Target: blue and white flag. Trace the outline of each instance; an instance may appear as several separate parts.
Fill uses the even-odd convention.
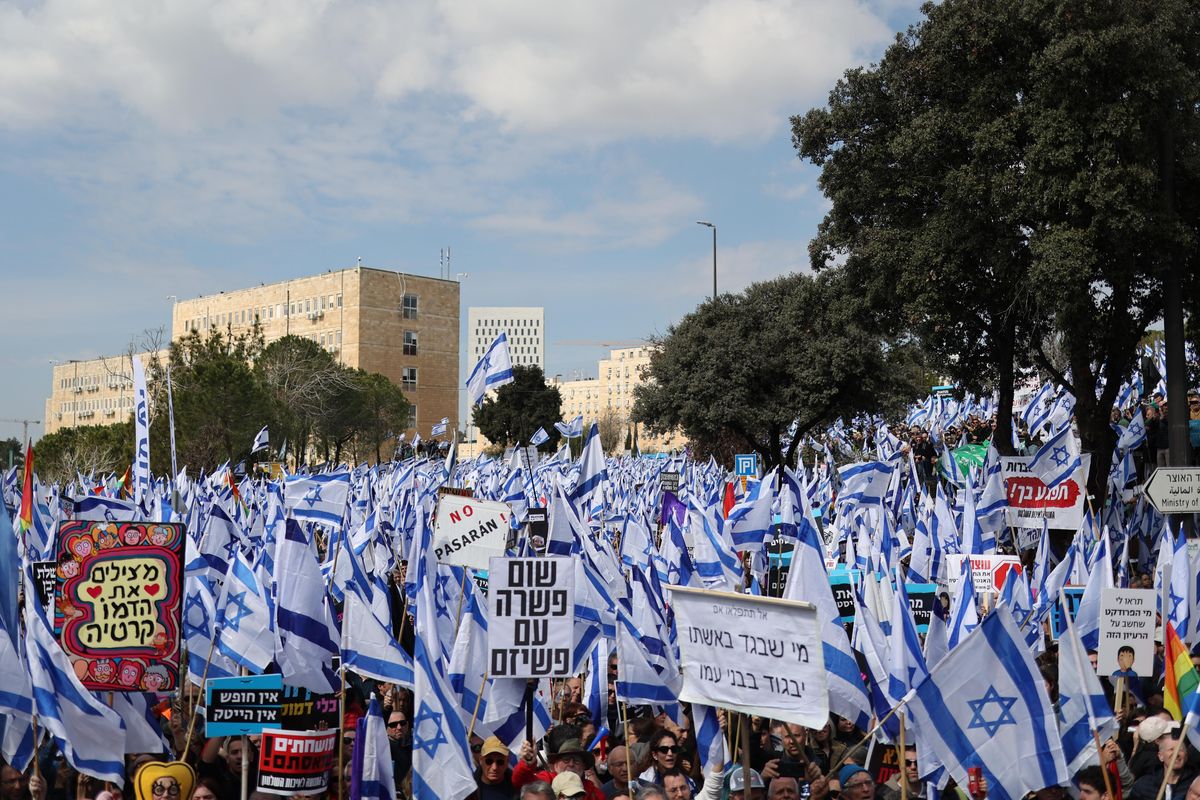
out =
[[[1072,477],[1076,470],[1081,467],[1081,458],[1071,427],[1066,425],[1043,444],[1028,464],[1029,471],[1038,477],[1050,489],[1054,488]]]
[[[342,641],[341,645],[342,665],[360,675],[412,688],[414,679],[412,658],[399,646],[390,632],[360,597],[355,589],[346,592],[342,624]]]
[[[469,375],[466,385],[468,393],[469,406],[473,408],[481,403],[487,391],[512,382],[514,379],[506,334],[502,332],[492,343]]]
[[[395,800],[397,795],[391,751],[386,724],[377,698],[373,694],[366,714],[358,721],[357,734],[358,745],[354,750],[351,779],[351,796],[357,800]]]
[[[412,719],[413,750],[412,769],[412,796],[434,800],[461,800],[477,789],[466,729],[458,712],[443,659],[439,638],[433,586],[436,567],[429,529],[424,525],[423,515],[418,514],[417,530],[414,534],[414,546],[420,554],[408,568],[414,572],[414,582],[417,595],[414,646],[414,677],[416,705]]]
[[[570,438],[578,438],[583,435],[583,416],[579,415],[569,423],[559,422],[554,423],[555,427],[563,437]]]
[[[133,378],[135,435],[135,453],[131,474],[133,485],[133,497],[136,504],[140,505],[149,493],[151,486],[148,403],[145,371],[140,357],[136,354],[131,357]]]
[[[239,548],[236,553],[222,589],[219,623],[221,627],[216,648],[227,657],[253,674],[263,674],[274,659],[277,641],[274,621],[266,594]]]
[[[350,474],[345,471],[307,476],[287,476],[285,486],[285,504],[295,519],[321,523],[337,527],[341,526],[345,512],[350,484]]]
[[[887,491],[895,464],[877,461],[849,464],[838,469],[838,474],[843,486],[837,498],[837,503],[840,509],[844,504],[859,505],[879,505]]]
[[[534,446],[539,446],[549,440],[550,437],[543,427],[541,427],[530,437],[530,444]]]
[[[919,751],[933,757],[920,763],[941,763],[960,787],[968,784],[968,768],[979,767],[988,783],[988,800],[1011,800],[1046,787],[1067,784],[1071,777],[1065,763],[1061,738],[1041,674],[1010,613],[991,613],[959,647],[952,650],[908,696],[907,711]]]
[[[54,637],[40,602],[27,602],[24,609],[28,663],[35,704],[39,722],[50,733],[69,764],[78,772],[123,786],[125,774],[124,758],[126,734],[121,717],[82,686],[69,659]],[[30,573],[26,571],[24,577],[25,597],[38,598]]]
[[[152,695],[144,692],[115,692],[108,695],[111,707],[121,718],[126,730],[125,753],[159,753],[170,752],[170,747],[163,734],[163,730],[158,721],[150,702]]]
[[[251,453],[256,453],[269,447],[269,439],[268,426],[264,426],[256,435],[252,446]]]
[[[588,500],[607,478],[607,468],[601,445],[598,425],[593,423],[586,438],[580,458],[580,470],[577,483],[571,493],[570,499],[577,504]]]
[[[274,580],[277,592],[276,620],[280,643],[277,661],[287,684],[306,688],[313,692],[322,693],[335,691],[336,680],[331,668],[332,656],[337,654],[336,634],[322,588],[325,584],[311,537],[295,520],[288,519],[285,534],[276,544]]]
[[[971,561],[968,556],[962,560],[958,591],[951,602],[948,647],[952,652],[977,627],[979,618]]]
[[[449,419],[444,417],[436,424],[432,426],[431,432],[431,436],[435,437],[438,436],[445,435],[448,429]]]
[[[1092,732],[1096,728],[1102,742],[1114,734],[1118,727],[1096,672],[1091,667],[1088,656],[1071,620],[1068,605],[1064,600],[1062,604],[1067,630],[1060,636],[1058,660],[1060,727],[1065,759],[1069,773],[1073,774],[1090,763],[1099,763],[1095,742]]]

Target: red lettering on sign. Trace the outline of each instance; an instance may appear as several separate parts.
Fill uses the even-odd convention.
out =
[[[1044,483],[1036,476],[1008,477],[1005,481],[1008,501],[1010,506],[1020,508],[1073,508],[1080,496],[1080,488],[1074,479],[1065,481],[1053,489],[1047,489]]]

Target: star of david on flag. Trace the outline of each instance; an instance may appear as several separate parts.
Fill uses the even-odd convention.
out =
[[[492,343],[469,375],[466,385],[470,407],[475,407],[481,403],[487,391],[512,382],[514,379],[506,334],[502,332]]]
[[[422,702],[413,724],[413,747],[423,751],[431,759],[436,758],[438,748],[443,744],[448,743],[442,725],[442,715],[431,708],[426,702]]]
[[[1054,488],[1072,477],[1081,464],[1081,457],[1070,425],[1066,425],[1057,433],[1048,439],[1039,449],[1028,465],[1029,471],[1035,475],[1049,488]]]
[[[295,519],[340,526],[345,512],[350,483],[350,475],[346,470],[332,473],[306,476],[288,476],[285,486],[285,504]]]
[[[988,800],[1008,800],[1048,786],[1065,784],[1069,779],[1056,718],[1039,671],[1011,613],[1002,611],[990,614],[907,695],[906,712],[919,752],[930,754],[920,762],[931,774],[940,762],[959,785],[967,786],[969,767],[980,767],[988,782]]]

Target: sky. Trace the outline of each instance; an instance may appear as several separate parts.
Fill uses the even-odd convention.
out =
[[[462,321],[472,305],[540,305],[546,308],[547,374],[593,376],[605,348],[558,341],[627,342],[661,334],[712,292],[711,232],[696,220],[717,225],[718,289],[726,292],[807,267],[807,245],[827,207],[813,167],[800,162],[791,143],[789,117],[822,104],[844,70],[876,61],[897,32],[919,19],[919,0],[508,0],[372,2],[353,0],[0,0],[0,275],[3,285],[5,346],[0,351],[0,419],[41,419],[50,387],[50,361],[118,354],[145,328],[169,327],[171,300],[355,265],[437,276],[444,247],[462,281]],[[0,437],[21,436],[21,424],[0,421]]]

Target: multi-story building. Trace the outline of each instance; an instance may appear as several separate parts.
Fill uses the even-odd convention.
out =
[[[472,369],[500,333],[506,333],[513,365],[536,366],[545,371],[545,338],[544,307],[470,307],[468,311],[467,345],[465,364],[467,370]]]
[[[219,329],[248,330],[257,320],[268,343],[287,335],[303,336],[319,344],[347,366],[385,375],[399,386],[414,407],[414,419],[408,432],[428,437],[431,426],[448,416],[453,431],[458,421],[460,288],[459,282],[365,267],[354,267],[316,275],[180,301],[174,305],[172,335],[175,339],[193,330]]]
[[[64,428],[79,425],[102,425],[126,421],[133,410],[133,382],[129,354],[92,359],[55,362],[52,367],[52,392],[45,406],[45,433],[49,434]],[[168,352],[164,351],[135,354],[147,369],[154,356],[165,361]]]
[[[556,383],[562,396],[562,417],[568,421],[582,414],[586,424],[598,420],[604,415],[611,415],[621,425],[629,425],[634,403],[634,389],[647,379],[650,360],[651,346],[645,345],[611,350],[608,358],[598,361],[597,377]],[[666,451],[683,447],[687,442],[680,433],[671,433],[664,436],[652,436],[639,425],[638,432],[638,445],[643,452]]]
[[[316,275],[177,301],[173,308],[171,335],[174,340],[195,331],[203,332],[215,328],[236,333],[248,330],[258,321],[268,344],[286,335],[302,336],[316,342],[346,366],[383,374],[398,385],[415,408],[409,434],[419,432],[426,438],[433,424],[448,416],[454,430],[458,419],[460,338],[460,286],[457,282],[365,267],[354,267]],[[106,423],[118,420],[109,407],[96,407],[96,402],[133,396],[126,386],[112,398],[99,392],[108,390],[105,365],[111,358],[82,362],[65,362],[55,367],[52,394],[47,404],[47,433],[65,425]],[[99,382],[83,384],[76,379]]]

